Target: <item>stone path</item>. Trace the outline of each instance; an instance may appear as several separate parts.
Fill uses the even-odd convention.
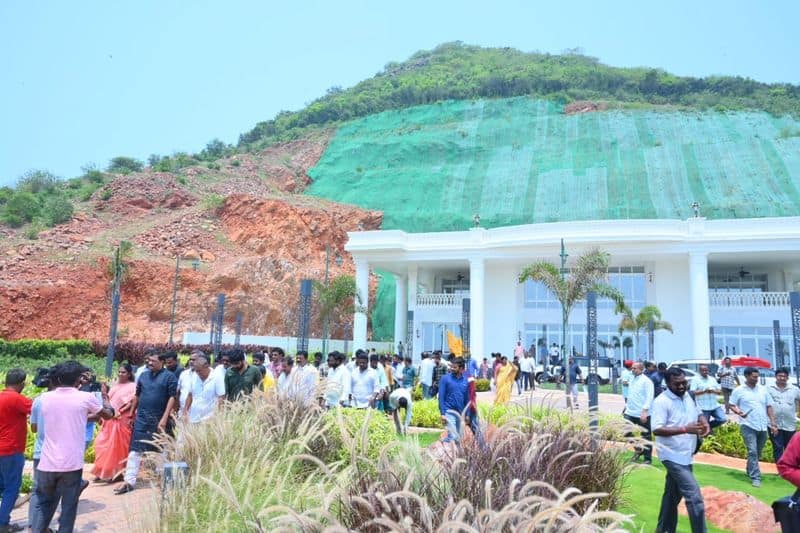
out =
[[[157,509],[159,493],[155,488],[145,487],[124,495],[115,495],[112,490],[119,484],[104,484],[90,483],[89,487],[82,493],[79,503],[74,532],[78,533],[115,531],[119,532],[142,531],[140,515],[144,510],[152,510]],[[29,505],[27,501],[12,512],[11,522],[28,527],[28,511]],[[86,465],[84,478],[90,480],[94,477],[91,473],[92,465]],[[59,511],[57,511],[51,524],[54,530],[58,530],[58,521]],[[26,464],[26,472],[30,473],[30,466]]]

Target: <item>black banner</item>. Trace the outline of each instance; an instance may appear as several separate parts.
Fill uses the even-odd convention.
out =
[[[790,300],[791,316],[793,339],[794,354],[795,372],[799,383],[800,381],[800,292],[793,291],[795,292],[790,292]]]
[[[312,283],[311,279],[302,279],[300,285],[300,298],[298,308],[298,319],[297,350],[308,351],[311,307]]]
[[[596,412],[598,404],[598,387],[599,383],[598,368],[597,337],[597,293],[590,290],[587,294],[587,355],[589,359],[588,377],[587,381],[588,387],[588,400],[590,412]],[[590,418],[590,428],[597,429],[597,419],[595,415]]]
[[[784,360],[783,345],[781,338],[780,325],[780,320],[773,320],[773,368],[779,368],[785,365],[786,361]]]

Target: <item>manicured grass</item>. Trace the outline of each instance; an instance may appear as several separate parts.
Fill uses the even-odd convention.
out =
[[[659,461],[654,458],[653,466],[636,468],[626,479],[625,488],[628,505],[619,511],[634,514],[636,526],[644,531],[655,531],[664,484],[665,470]],[[749,479],[744,472],[726,468],[702,465],[694,465],[694,472],[700,486],[713,486],[722,490],[742,492],[753,496],[769,505],[775,500],[793,493],[795,488],[776,475],[763,475],[761,488],[752,487]],[[679,516],[678,531],[691,531],[687,517]],[[708,532],[720,532],[725,531],[715,527],[708,521]]]

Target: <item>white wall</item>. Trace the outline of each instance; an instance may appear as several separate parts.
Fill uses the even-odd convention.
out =
[[[522,307],[522,301],[519,295],[520,285],[517,280],[519,272],[517,267],[513,265],[497,265],[487,262],[486,266],[485,289],[486,299],[485,322],[485,354],[473,354],[474,358],[481,359],[493,352],[500,352],[506,355],[510,355],[517,342],[518,331],[523,331],[524,322],[519,311]]]
[[[688,256],[662,257],[654,264],[654,288],[655,300],[647,302],[657,306],[662,311],[662,319],[671,323],[673,327],[673,335],[665,331],[659,331],[655,333],[655,354],[658,362],[665,362],[692,357],[692,339],[693,332],[691,314]]]
[[[288,353],[294,353],[297,349],[297,337],[241,335],[240,340],[241,345],[253,345],[283,348]],[[209,343],[210,332],[184,332],[182,344],[201,345]],[[344,352],[353,352],[353,342],[348,340],[341,340],[329,339],[327,345],[327,351],[337,350]],[[395,352],[391,342],[379,342],[367,341],[366,349],[374,348],[381,353]],[[313,353],[322,349],[322,340],[311,338],[309,342],[309,353]],[[223,333],[222,338],[222,345],[234,345],[236,335]]]

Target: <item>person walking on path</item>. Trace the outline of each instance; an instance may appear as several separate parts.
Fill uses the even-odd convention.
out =
[[[76,389],[86,368],[76,361],[68,361],[55,366],[51,377],[57,384],[56,390],[42,394],[41,408],[46,430],[40,459],[37,470],[36,506],[32,528],[35,533],[43,533],[47,531],[60,500],[59,532],[71,533],[74,528],[84,465],[86,421],[90,416],[97,415],[105,421],[116,415],[107,394],[101,394],[102,402],[93,394]]]
[[[694,394],[695,401],[705,416],[712,430],[716,427],[725,423],[727,420],[723,407],[717,401],[718,396],[721,392],[719,385],[716,379],[709,375],[709,369],[707,365],[701,365],[699,369],[700,375],[693,379],[691,385],[691,390]]]
[[[431,390],[433,383],[435,364],[429,352],[422,352],[422,360],[420,364],[419,376],[419,380],[422,386],[423,399],[428,399],[432,397]]]
[[[516,368],[513,364],[509,363],[507,357],[502,357],[500,366],[498,368],[495,376],[496,384],[496,393],[494,405],[504,405],[510,400],[512,389],[515,382],[516,372]]]
[[[522,388],[526,391],[535,389],[533,374],[535,366],[535,359],[527,353],[523,353],[523,356],[519,359],[520,367]]]
[[[777,426],[777,433],[770,433],[769,438],[772,443],[774,460],[777,463],[786,447],[796,431],[797,409],[800,402],[800,388],[788,383],[789,369],[783,366],[775,372],[775,384],[767,387],[768,392],[774,403],[773,407]]]
[[[259,389],[262,380],[262,376],[260,370],[254,366],[247,364],[243,351],[239,349],[231,350],[230,357],[230,366],[226,372],[224,380],[225,389],[228,401],[235,401],[244,395],[250,395],[254,389]]]
[[[213,375],[208,358],[204,355],[198,355],[194,363],[192,377],[189,386],[189,392],[182,413],[183,417],[193,424],[202,422],[212,417],[225,400],[225,389],[224,382]]]
[[[747,449],[747,473],[754,487],[761,487],[761,474],[759,464],[760,457],[767,439],[768,429],[777,434],[778,429],[775,419],[773,406],[775,402],[765,388],[758,383],[759,373],[756,368],[749,367],[744,370],[745,384],[735,389],[730,398],[730,409],[742,418],[740,425],[740,431]]]
[[[439,407],[441,418],[447,430],[447,435],[442,442],[454,442],[458,444],[461,439],[461,417],[469,402],[468,382],[465,374],[465,363],[463,358],[458,357],[451,360],[451,372],[442,378],[439,394]]]
[[[653,401],[651,423],[659,458],[667,471],[656,531],[663,533],[676,533],[678,517],[678,503],[684,498],[691,526],[692,533],[706,533],[706,528],[703,497],[692,470],[693,456],[698,440],[710,433],[710,428],[702,412],[687,392],[687,381],[683,370],[675,366],[667,370],[665,377],[666,390]]]
[[[415,369],[412,364],[412,360],[409,356],[404,359],[404,364],[401,370],[401,375],[402,387],[413,391],[414,383],[417,377],[417,373]]]
[[[113,492],[120,495],[134,490],[141,463],[143,453],[158,450],[152,442],[154,434],[164,432],[171,434],[172,430],[170,417],[177,402],[177,380],[173,373],[164,368],[164,356],[149,355],[149,370],[142,375],[137,383],[135,397],[130,409],[137,412],[131,438],[131,444],[124,476],[124,483]]]
[[[641,437],[647,441],[651,441],[651,430],[649,414],[654,398],[654,386],[649,377],[643,374],[644,368],[642,362],[635,362],[632,367],[633,378],[630,385],[629,396],[625,407],[624,418],[629,421],[639,426],[643,429]],[[643,455],[645,464],[652,464],[652,445],[649,443],[638,449],[634,457],[634,462]]]
[[[581,379],[582,371],[579,364],[575,361],[573,357],[568,357],[568,367],[570,383],[570,390],[572,406],[577,409],[579,408],[578,399],[578,384]],[[562,367],[561,374],[563,376],[566,370]]]
[[[725,413],[729,415],[730,409],[730,397],[733,391],[740,383],[737,370],[732,365],[730,357],[726,357],[722,360],[722,364],[717,372],[717,378],[721,386],[725,408]]]
[[[109,389],[106,384],[102,385],[102,392],[106,394],[116,414],[113,418],[102,422],[101,429],[95,441],[95,461],[92,472],[96,477],[95,481],[111,482],[125,470],[125,463],[128,456],[135,413],[131,409],[136,390],[131,364],[122,364],[118,372],[118,383]]]
[[[0,532],[21,531],[22,527],[16,524],[10,524],[10,515],[19,493],[25,460],[24,455],[27,438],[27,420],[32,408],[32,400],[21,394],[25,384],[26,374],[22,369],[12,369],[5,376],[5,388],[0,394],[0,492],[2,492],[2,501],[0,501]]]
[[[631,369],[633,365],[633,361],[629,360],[625,360],[623,364],[623,370],[621,374],[620,380],[622,385],[622,393],[625,404],[627,400],[629,393],[629,389],[630,383],[633,378],[633,373],[632,375]]]

